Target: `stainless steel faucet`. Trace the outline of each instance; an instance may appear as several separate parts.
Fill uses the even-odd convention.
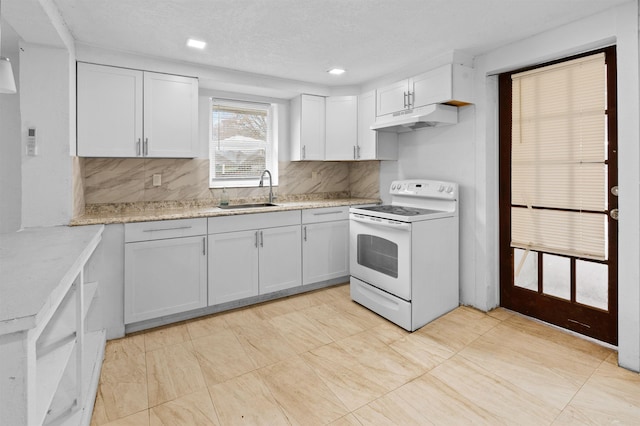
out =
[[[269,178],[269,189],[270,187],[269,193],[269,197],[268,202],[273,205],[273,198],[274,198],[272,186],[272,177],[271,172],[267,169],[265,169],[262,173],[260,178],[259,187],[263,187],[264,186],[263,181],[265,173],[268,174]]]

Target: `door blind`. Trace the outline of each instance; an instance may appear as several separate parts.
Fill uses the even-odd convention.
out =
[[[531,250],[602,260],[606,260],[607,246],[606,231],[607,190],[606,67],[604,53],[593,55],[512,75],[512,182],[511,197],[512,235],[511,246]]]

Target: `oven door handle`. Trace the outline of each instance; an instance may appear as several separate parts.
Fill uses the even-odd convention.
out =
[[[411,231],[411,224],[402,222],[391,221],[386,219],[378,219],[370,218],[366,216],[355,214],[351,214],[349,218],[353,221],[367,224],[371,226],[379,226],[404,231]]]

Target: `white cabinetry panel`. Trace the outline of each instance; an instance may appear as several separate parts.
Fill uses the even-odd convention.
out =
[[[357,124],[358,114],[357,110],[358,106],[356,96],[336,96],[326,98],[326,133],[325,160],[329,161],[352,160],[357,159]]]
[[[125,324],[151,319],[204,307],[207,305],[207,257],[206,234],[195,236],[183,236],[185,231],[206,230],[206,219],[190,219],[186,220],[125,224],[125,241],[131,241],[139,235],[149,234],[148,241],[126,242],[125,247]]]
[[[378,132],[369,128],[375,123],[376,117],[376,91],[371,91],[358,96],[358,127],[356,155],[356,160],[397,160],[398,156],[398,134],[389,132]]]
[[[377,89],[377,97],[376,110],[377,116],[392,114],[399,111],[402,111],[408,108],[409,83],[406,79],[390,85]]]
[[[324,160],[325,152],[325,98],[321,96],[309,95],[301,95],[291,100],[291,156],[293,161],[299,161]]]
[[[259,259],[260,279],[260,294],[265,294],[301,285],[301,229],[299,224],[285,227],[269,228],[260,231],[260,255]]]
[[[210,273],[209,282],[209,293],[208,300],[209,306],[258,295],[259,291],[258,284],[259,273],[258,266],[258,245],[259,231],[255,230],[213,234],[209,236],[209,269]]]
[[[307,224],[303,225],[303,285],[324,281],[349,275],[349,220],[344,220]]]
[[[78,63],[77,82],[77,124],[78,156],[109,157],[135,157],[141,155],[143,131],[142,124],[143,75],[142,71],[82,63]]]
[[[194,78],[107,66],[83,63],[77,63],[77,152],[79,156],[92,157],[192,158],[197,156],[198,80]]]
[[[152,157],[187,158],[196,156],[197,146],[197,122],[198,112],[197,108],[198,88],[197,80],[193,78],[164,74],[144,72],[144,121],[145,127],[144,134],[146,149],[145,156]]]

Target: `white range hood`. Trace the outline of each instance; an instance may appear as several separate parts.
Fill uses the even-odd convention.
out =
[[[397,133],[407,132],[426,127],[432,127],[455,124],[458,122],[458,108],[454,106],[439,104],[432,104],[399,112],[385,116],[378,117],[375,123],[370,127],[372,130]]]

